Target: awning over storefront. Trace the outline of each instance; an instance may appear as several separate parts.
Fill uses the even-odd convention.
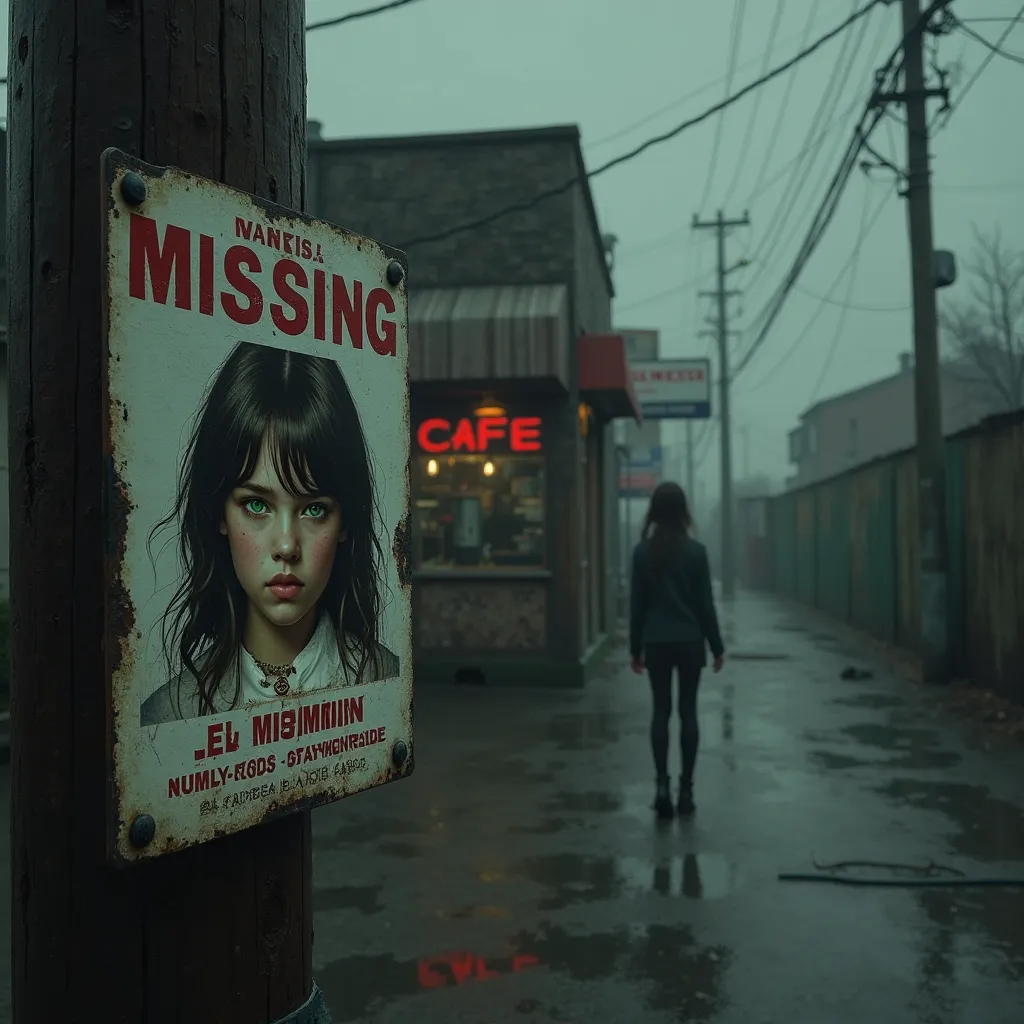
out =
[[[624,339],[616,335],[582,336],[577,343],[577,354],[581,399],[589,404],[605,419],[629,418],[641,423],[642,413],[633,388]]]
[[[410,290],[409,305],[410,378],[412,382],[471,380],[556,380],[567,390],[569,385],[569,315],[568,292],[564,285],[531,285]]]

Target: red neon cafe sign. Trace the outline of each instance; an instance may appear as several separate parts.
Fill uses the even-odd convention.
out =
[[[541,419],[537,417],[502,417],[463,418],[454,422],[444,418],[430,418],[421,422],[417,430],[417,444],[422,451],[430,453],[461,452],[485,452],[492,449],[496,442],[505,442],[498,447],[505,447],[513,453],[536,452],[541,450]]]

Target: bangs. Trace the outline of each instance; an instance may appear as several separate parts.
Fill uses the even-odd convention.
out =
[[[263,430],[253,434],[248,440],[247,448],[235,486],[242,484],[252,477],[265,444],[271,466],[287,493],[295,498],[317,495],[338,497],[337,489],[329,479],[323,456],[324,445],[315,441],[303,427],[286,417],[269,417]]]

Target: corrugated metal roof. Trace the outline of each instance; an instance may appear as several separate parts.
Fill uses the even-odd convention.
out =
[[[569,297],[565,284],[528,285],[409,290],[410,377],[412,381],[434,381],[480,379],[521,379],[554,378],[569,387]]]

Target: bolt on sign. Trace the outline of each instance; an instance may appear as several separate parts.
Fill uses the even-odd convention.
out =
[[[271,816],[341,798],[410,774],[413,766],[409,553],[409,436],[406,257],[375,242],[176,169],[150,166],[112,149],[103,156],[106,224],[104,239],[107,577],[106,636],[113,791],[109,834],[112,857],[138,861],[252,826]]]

